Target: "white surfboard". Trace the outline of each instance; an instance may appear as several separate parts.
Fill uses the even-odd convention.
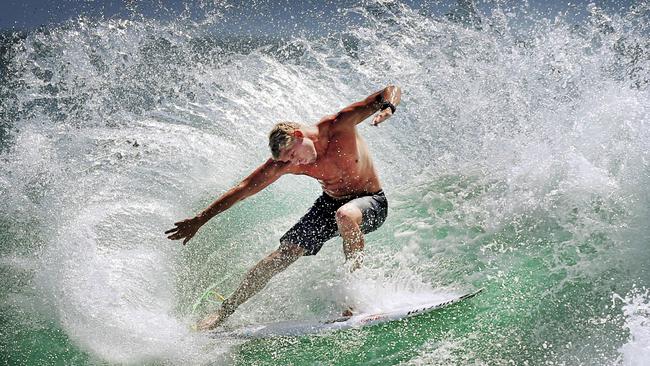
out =
[[[211,337],[216,338],[226,337],[247,338],[265,338],[283,336],[297,336],[363,327],[407,318],[423,314],[446,307],[458,302],[475,296],[484,290],[482,288],[463,295],[452,297],[443,301],[426,303],[415,306],[404,307],[386,312],[370,314],[361,314],[349,316],[323,321],[287,321],[247,326],[231,330],[217,329],[211,333]]]

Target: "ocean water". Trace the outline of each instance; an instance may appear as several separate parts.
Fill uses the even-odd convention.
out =
[[[643,1],[613,12],[592,4],[547,18],[525,6],[507,7],[500,3],[461,7],[441,16],[398,2],[374,1],[339,9],[337,17],[356,21],[327,34],[298,33],[286,38],[224,36],[213,29],[223,18],[218,9],[196,19],[78,19],[16,35],[3,35],[0,78],[0,362],[4,364],[137,364],[160,365],[187,364],[564,365],[650,365],[650,241],[650,71],[650,7]],[[476,298],[412,320],[317,336],[250,341],[215,339],[190,331],[190,325],[219,304],[200,296],[211,287],[226,295],[235,289],[247,269],[278,245],[278,238],[305,212],[319,193],[319,184],[304,177],[288,176],[208,223],[186,247],[162,235],[177,220],[196,214],[268,157],[267,132],[279,119],[311,123],[393,82],[405,93],[397,114],[380,127],[358,125],[372,152],[390,204],[385,226],[368,236],[365,268],[351,275],[344,272],[340,238],[329,241],[318,256],[301,259],[231,316],[228,326],[292,319],[319,319],[337,315],[346,304],[363,311],[377,311],[482,286],[486,290]]]

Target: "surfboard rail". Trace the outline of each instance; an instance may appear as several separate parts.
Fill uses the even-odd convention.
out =
[[[211,332],[210,336],[214,338],[228,337],[241,338],[265,338],[283,336],[298,336],[312,334],[316,334],[348,329],[357,328],[393,321],[405,319],[437,310],[476,296],[484,290],[484,288],[480,288],[476,290],[450,299],[442,302],[436,302],[417,306],[416,308],[410,307],[405,307],[385,312],[369,314],[362,314],[347,316],[321,321],[286,321],[246,326],[230,330],[226,329],[218,329]]]

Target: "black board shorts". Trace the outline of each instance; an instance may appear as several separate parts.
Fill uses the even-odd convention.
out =
[[[314,255],[318,253],[325,242],[330,239],[339,235],[336,219],[336,211],[342,206],[348,203],[352,203],[362,211],[361,231],[365,234],[374,231],[384,223],[388,212],[388,204],[383,190],[373,194],[341,198],[335,198],[323,193],[314,203],[308,212],[290,229],[280,238],[281,245],[297,245],[305,249],[305,255]]]

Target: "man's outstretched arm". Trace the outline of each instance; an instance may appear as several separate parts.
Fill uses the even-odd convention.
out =
[[[238,202],[257,193],[278,179],[279,177],[288,172],[289,164],[284,162],[269,159],[238,184],[226,192],[217,199],[207,208],[195,217],[174,223],[175,227],[165,232],[165,234],[171,234],[167,237],[172,240],[184,239],[183,242],[184,245],[193,237],[201,226],[218,214],[228,209]]]
[[[372,94],[363,100],[352,104],[341,110],[336,116],[336,124],[342,125],[353,126],[361,122],[376,112],[380,111],[373,120],[372,124],[377,125],[391,116],[401,100],[401,88],[394,85],[390,85],[385,88]]]

